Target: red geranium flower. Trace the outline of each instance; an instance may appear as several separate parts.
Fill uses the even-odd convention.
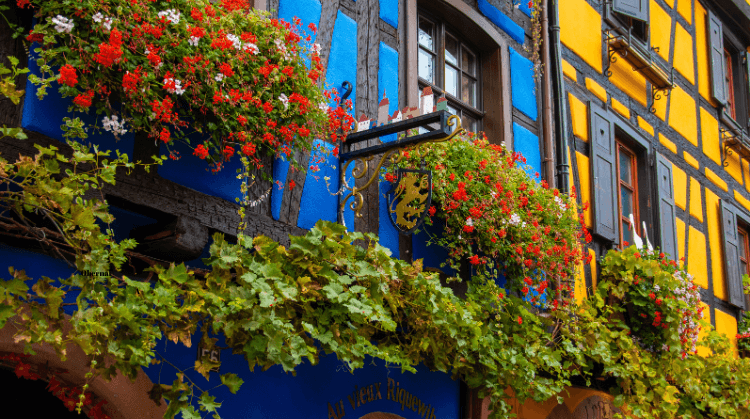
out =
[[[60,77],[58,80],[59,83],[72,87],[76,85],[78,81],[76,71],[74,67],[68,64],[67,64],[60,68]]]

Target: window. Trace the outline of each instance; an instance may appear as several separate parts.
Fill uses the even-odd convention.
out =
[[[649,45],[649,32],[648,28],[649,14],[649,0],[613,0],[608,8],[607,21],[616,29],[624,35],[628,34],[645,45]]]
[[[590,153],[589,158],[591,170],[593,234],[612,247],[621,247],[625,242],[633,244],[632,229],[643,238],[647,237],[665,253],[676,260],[677,239],[676,235],[674,193],[671,162],[656,152],[656,170],[648,164],[652,145],[624,120],[612,112],[589,103],[590,111]],[[633,222],[629,221],[632,213]]]
[[[709,38],[711,58],[712,90],[712,96],[723,108],[723,116],[731,120],[726,122],[731,126],[746,129],[750,126],[750,85],[748,81],[748,73],[750,69],[748,65],[748,59],[750,55],[740,41],[735,38],[731,33],[725,31],[722,23],[715,14],[709,12]]]
[[[623,246],[626,242],[630,244],[634,243],[632,232],[634,226],[631,224],[630,217],[632,214],[635,224],[635,230],[637,234],[640,229],[638,204],[637,175],[637,167],[636,154],[618,139],[616,151],[617,154],[616,159],[617,163],[620,229],[620,242]]]
[[[721,199],[720,206],[720,211],[723,239],[724,272],[729,303],[741,309],[747,309],[745,296],[743,290],[742,275],[748,272],[748,253],[750,249],[748,245],[748,230],[744,227],[750,225],[750,217],[748,217],[727,201]]]
[[[470,131],[477,131],[482,129],[481,122],[483,115],[481,108],[481,83],[479,57],[475,49],[471,46],[454,31],[448,28],[441,21],[427,16],[420,12],[418,18],[418,66],[419,86],[420,90],[429,86],[438,97],[442,95],[447,101],[448,112],[461,117],[463,127]]]

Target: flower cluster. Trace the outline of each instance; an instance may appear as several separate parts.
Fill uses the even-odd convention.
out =
[[[664,253],[630,246],[622,251],[611,250],[601,263],[603,281],[602,286],[609,287],[612,295],[622,298],[629,312],[628,324],[636,341],[644,348],[653,352],[678,350],[683,358],[695,352],[700,331],[704,308],[700,303],[699,287],[693,282],[693,277],[672,260],[668,259]]]
[[[744,311],[739,323],[738,328],[738,332],[736,335],[737,343],[737,347],[741,354],[741,355],[746,356],[750,355],[750,312]]]
[[[318,29],[313,25],[303,28],[300,19],[289,22],[269,18],[266,13],[250,9],[246,1],[174,0],[168,3],[140,0],[127,1],[103,0],[92,3],[63,3],[34,0],[29,3],[40,18],[28,40],[38,41],[48,36],[55,39],[41,46],[41,62],[52,68],[59,68],[55,74],[61,95],[74,98],[75,110],[103,115],[100,128],[120,136],[128,131],[143,132],[169,146],[175,141],[194,142],[195,154],[212,163],[217,171],[238,149],[251,166],[259,167],[261,154],[290,154],[294,148],[309,148],[314,138],[330,138],[348,132],[353,124],[351,115],[337,103],[335,91],[326,92],[319,87],[319,76],[323,71],[319,46],[313,44],[310,35]]]
[[[557,308],[559,298],[547,299],[543,296],[552,278],[561,280],[562,285],[557,291],[565,291],[563,302],[566,306],[573,292],[571,284],[582,261],[590,258],[581,251],[581,242],[591,237],[581,226],[581,221],[574,202],[575,194],[567,196],[528,176],[524,167],[525,159],[521,154],[509,152],[502,146],[490,144],[484,134],[467,133],[446,142],[428,144],[405,154],[400,167],[419,167],[423,158],[433,173],[433,199],[437,204],[428,210],[430,217],[426,224],[442,227],[442,236],[436,236],[430,240],[448,249],[450,265],[457,270],[462,260],[468,260],[479,275],[492,276],[497,271],[509,279],[510,286],[524,295],[530,303],[538,305],[551,299],[552,308]],[[395,181],[395,176],[386,174],[386,180]]]

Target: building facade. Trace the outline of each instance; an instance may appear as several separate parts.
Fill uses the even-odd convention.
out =
[[[417,105],[425,88],[447,101],[447,110],[459,116],[465,129],[485,132],[491,142],[524,154],[533,174],[579,190],[580,204],[592,203],[586,222],[597,238],[587,251],[597,257],[629,240],[630,226],[672,255],[686,258],[688,271],[701,281],[703,299],[715,328],[733,338],[745,303],[739,269],[746,269],[750,218],[750,148],[746,147],[750,108],[747,56],[750,44],[750,3],[727,1],[706,5],[697,0],[615,0],[599,3],[576,0],[549,1],[550,37],[544,57],[546,76],[536,77],[532,51],[534,41],[531,4],[497,0],[255,0],[252,7],[270,11],[273,17],[318,26],[313,41],[321,45],[326,84],[346,91],[345,82],[350,82],[355,116],[377,119],[380,104],[387,98],[388,114]],[[278,367],[250,373],[242,356],[221,353],[223,369],[245,370],[243,392],[234,396],[224,389],[218,391],[224,417],[430,418],[486,418],[486,403],[449,375],[420,368],[416,374],[402,373],[377,362],[351,374],[332,356],[322,358],[318,366],[303,365],[293,378]],[[210,245],[210,233],[236,234],[240,181],[236,178],[237,160],[217,174],[194,170],[205,164],[184,147],[181,160],[169,160],[155,172],[119,177],[117,185],[104,191],[117,221],[112,225],[118,238],[138,238],[142,253],[200,268]],[[283,159],[267,159],[265,168],[274,180],[253,183],[246,235],[266,235],[284,245],[322,219],[336,222],[340,197],[326,179],[339,179],[339,163],[334,155],[317,151],[334,147],[320,139],[311,153],[297,153],[294,158],[320,167],[320,172],[299,172]],[[367,191],[362,219],[345,210],[342,221],[353,230],[376,233],[393,254],[407,260],[424,259],[425,266],[437,269],[447,254],[426,244],[425,234],[399,235],[389,220],[383,193],[390,187],[385,181]],[[23,127],[34,142],[56,145],[64,141],[60,125],[70,103],[53,90],[42,102],[30,82],[23,102],[17,106],[2,103],[0,124]],[[148,398],[148,389],[161,378],[159,365],[145,370],[133,384],[121,377],[110,383],[96,381],[92,389],[108,403],[111,417],[160,417],[164,409]],[[602,418],[611,416],[610,396],[590,388],[569,388],[563,402],[513,404],[521,418]],[[30,277],[71,275],[68,265],[40,252],[33,244],[6,239],[0,246],[0,264],[26,270]],[[145,136],[129,134],[119,141],[102,134],[89,138],[103,148],[117,148],[138,160],[165,151]],[[87,370],[81,351],[63,364],[51,351],[40,351],[32,363],[68,369],[67,380],[79,383]],[[164,342],[171,361],[186,370],[195,362],[195,350]],[[591,264],[577,283],[576,294],[581,298],[596,285],[596,263]],[[0,143],[2,156],[33,153],[32,145],[4,139]],[[22,44],[0,37],[0,55],[26,55]],[[0,336],[0,353],[17,353],[20,347],[7,329]],[[216,376],[207,382],[197,373],[189,376],[209,388],[219,383]],[[31,16],[18,12],[19,23],[31,26]],[[28,68],[38,73],[34,59],[29,59]],[[555,47],[557,24],[562,47]]]

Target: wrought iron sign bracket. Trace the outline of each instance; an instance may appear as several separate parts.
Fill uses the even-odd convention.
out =
[[[423,144],[447,141],[464,132],[460,118],[443,109],[432,113],[350,134],[344,143],[340,143],[340,183],[343,187],[344,196],[341,200],[338,209],[338,217],[340,224],[343,220],[343,212],[347,205],[354,211],[356,217],[362,217],[361,211],[365,202],[362,192],[372,185],[380,176],[380,169],[387,164],[399,164],[404,158],[403,150],[417,149]],[[406,132],[420,128],[428,129],[428,132],[411,136],[404,136],[393,141],[355,150],[351,146],[387,135]],[[421,179],[431,180],[431,173],[426,170],[406,170],[399,174],[399,182],[402,178],[408,182],[412,182],[412,186],[424,185]],[[392,222],[401,232],[410,233],[421,224],[421,217],[400,224],[391,217]],[[378,155],[377,164],[373,165],[374,170],[363,186],[356,186],[356,181],[368,175],[371,163]],[[350,185],[345,182],[345,174],[352,163],[356,164],[352,171],[355,183]],[[406,199],[411,195],[404,190],[396,194],[396,198]],[[428,201],[431,196],[431,186],[429,190]],[[399,220],[403,220],[403,214],[399,214]],[[396,213],[391,210],[389,204],[389,212]]]
[[[727,157],[735,153],[740,157],[750,160],[750,139],[743,133],[745,132],[736,133],[730,130],[724,128],[720,128],[721,145],[722,153],[722,167],[728,167],[729,163]]]

